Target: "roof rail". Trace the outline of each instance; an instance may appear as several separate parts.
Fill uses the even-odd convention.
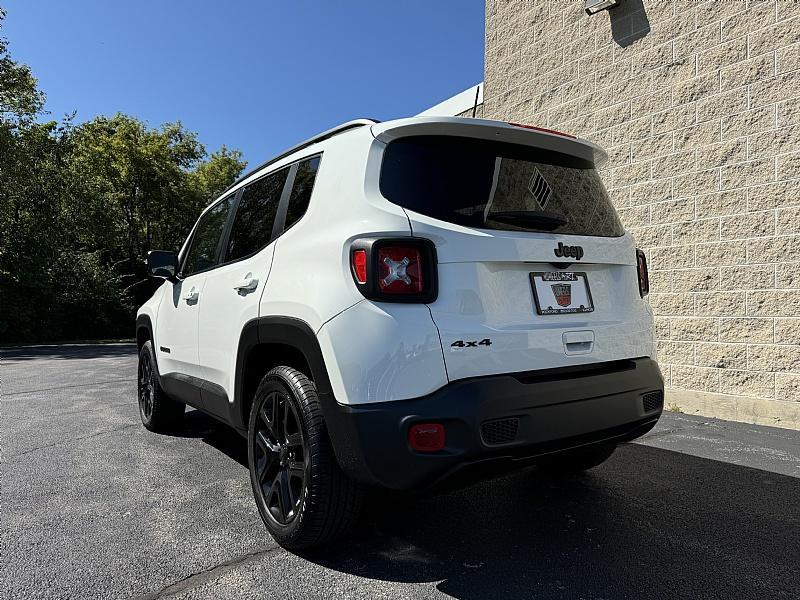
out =
[[[241,176],[219,195],[223,195],[246,179],[262,169],[284,158],[313,144],[317,143],[354,128],[381,123],[377,120],[364,118],[362,119],[357,119],[346,122],[323,132],[292,147],[278,155],[262,163]]]

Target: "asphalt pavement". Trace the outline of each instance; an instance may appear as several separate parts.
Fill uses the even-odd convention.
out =
[[[455,491],[411,497],[373,497],[356,535],[316,554],[298,555],[279,548],[265,532],[251,497],[244,441],[233,431],[196,411],[187,412],[185,427],[176,435],[156,435],[141,427],[136,404],[136,352],[132,344],[36,347],[0,350],[2,413],[2,597],[17,600],[32,598],[455,598],[469,600],[533,598],[695,598],[800,598],[800,432],[667,413],[647,437],[622,447],[602,466],[573,480],[550,481],[530,470]]]

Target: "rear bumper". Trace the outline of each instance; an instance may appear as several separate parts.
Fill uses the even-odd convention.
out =
[[[521,466],[541,455],[593,444],[628,441],[645,433],[655,425],[663,409],[663,379],[656,362],[647,357],[599,364],[476,378],[453,382],[431,394],[417,399],[346,406],[331,400],[324,403],[326,421],[340,465],[348,475],[366,484],[397,490],[409,490],[434,485],[452,477],[475,471],[493,473],[510,466]],[[440,422],[445,425],[446,447],[439,452],[423,453],[413,451],[407,441],[408,429],[413,423]]]

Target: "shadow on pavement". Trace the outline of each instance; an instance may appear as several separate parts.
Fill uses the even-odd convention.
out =
[[[18,347],[0,348],[0,358],[11,360],[52,359],[66,360],[75,359],[90,359],[127,356],[137,356],[136,343],[114,343],[109,344],[65,345],[49,345],[25,347]]]
[[[796,568],[800,561],[800,479],[636,444],[626,444],[603,466],[573,480],[550,481],[530,470],[455,491],[413,497],[374,495],[354,537],[322,552],[304,555],[309,561],[333,570],[371,579],[411,583],[437,582],[437,590],[464,600],[535,598],[799,598],[800,594]],[[186,428],[176,435],[200,438],[246,468],[246,442],[235,431],[194,410],[186,415]]]
[[[532,470],[446,494],[373,505],[355,539],[311,560],[330,569],[374,579],[407,582],[439,582],[437,589],[455,598],[475,600],[493,598],[798,598],[800,593],[796,569],[800,561],[799,479],[638,445],[624,445],[604,466],[571,481],[546,481]]]
[[[205,443],[218,450],[246,469],[248,468],[248,461],[246,440],[232,428],[216,420],[210,416],[197,409],[187,408],[180,429],[164,434],[172,437],[191,438],[201,439]]]

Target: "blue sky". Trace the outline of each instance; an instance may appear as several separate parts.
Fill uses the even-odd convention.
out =
[[[120,111],[139,117],[153,126],[178,119],[197,134],[210,152],[222,144],[241,149],[251,165],[340,122],[359,117],[386,119],[412,115],[482,80],[483,74],[484,1],[480,0],[280,0],[212,2],[208,0],[69,0],[2,0],[8,13],[2,33],[9,40],[12,57],[30,65],[47,97],[47,108],[55,118],[76,109],[78,121]]]

